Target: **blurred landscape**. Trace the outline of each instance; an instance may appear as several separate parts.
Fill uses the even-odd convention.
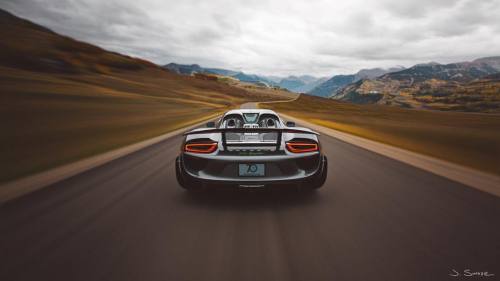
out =
[[[3,130],[0,142],[2,158],[0,164],[1,170],[0,183],[10,180],[146,139],[198,122],[248,101],[288,99],[296,95],[289,92],[239,84],[232,86],[227,83],[198,77],[181,76],[163,69],[150,62],[107,51],[95,46],[74,40],[0,10],[0,36],[5,39],[0,41],[0,92],[1,98],[0,123]]]
[[[236,70],[170,63],[160,66],[148,61],[123,55],[58,34],[46,28],[0,10],[0,36],[10,39],[0,41],[1,121],[3,132],[0,182],[4,182],[156,136],[201,121],[247,102],[292,100],[302,93],[296,101],[283,103],[267,103],[262,105],[314,123],[500,175],[500,57],[489,57],[467,62],[447,64],[432,63],[420,64],[407,68],[403,67],[362,69],[353,74],[343,74],[330,77],[316,77],[311,75],[271,76],[251,74]]]
[[[264,103],[259,105],[264,108],[270,108],[313,123],[359,136],[435,157],[484,171],[500,175],[500,114],[494,114],[432,111],[428,110],[418,110],[380,105],[361,105],[305,95],[301,95],[298,99],[292,102]]]
[[[474,279],[494,280],[500,273],[500,73],[500,0],[477,1],[469,0],[424,1],[420,0],[332,1],[282,0],[232,1],[116,0],[1,0],[0,5],[0,203],[0,280],[105,281],[169,280],[217,281],[238,280],[432,281]],[[244,136],[228,154],[224,134],[199,135],[183,134],[236,108],[248,110],[262,108],[273,109],[292,128],[282,130],[278,148],[268,136]],[[217,142],[219,149],[209,154],[185,153],[185,142]],[[260,124],[235,123],[237,127],[277,127],[269,116],[245,116]],[[303,129],[320,135],[305,138]],[[290,148],[296,145],[305,149],[303,154]],[[233,119],[220,126],[232,127]]]

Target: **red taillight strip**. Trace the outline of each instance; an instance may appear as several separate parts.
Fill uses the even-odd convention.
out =
[[[286,145],[287,148],[290,152],[295,153],[301,153],[318,151],[318,144],[314,143],[310,143],[292,142],[287,142]]]
[[[210,153],[214,152],[217,148],[217,142],[211,142],[209,143],[189,143],[185,144],[184,149],[184,151],[188,152],[197,153]]]

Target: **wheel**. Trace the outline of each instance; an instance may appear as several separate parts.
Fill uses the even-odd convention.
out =
[[[326,156],[322,156],[322,166],[320,170],[320,173],[318,174],[313,178],[309,181],[305,183],[309,188],[313,189],[317,189],[321,188],[324,184],[327,178],[328,168],[328,163],[327,158]]]
[[[197,190],[199,189],[199,185],[198,185],[192,180],[187,177],[186,176],[183,171],[182,164],[180,156],[179,155],[176,159],[176,177],[177,181],[181,187],[185,189],[190,191]]]

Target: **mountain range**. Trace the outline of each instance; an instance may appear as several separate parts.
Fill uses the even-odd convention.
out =
[[[404,70],[388,73],[381,76],[369,79],[362,79],[346,85],[334,93],[330,98],[356,103],[374,103],[412,108],[473,111],[487,112],[500,110],[500,56],[479,59],[469,62],[464,62],[445,64],[433,63],[419,64]]]
[[[202,67],[197,64],[187,65],[172,63],[167,64],[162,67],[178,74],[187,75],[192,75],[195,73],[200,73],[220,75],[235,78],[242,82],[252,83],[260,85],[265,85],[269,87],[279,87],[297,93],[305,93],[311,90],[327,80],[327,78],[318,78],[310,75],[294,76],[283,77],[258,75],[254,74],[247,74],[243,72],[216,68],[208,68]]]
[[[278,84],[279,87],[287,89],[294,92],[301,93],[306,93],[310,91],[319,85],[325,82],[328,78],[323,77],[319,78],[308,75],[301,76],[289,76],[280,80]]]
[[[329,97],[336,94],[339,90],[348,85],[362,79],[370,79],[378,77],[387,73],[392,72],[399,71],[404,69],[404,67],[396,67],[394,68],[385,69],[379,68],[367,69],[363,69],[354,74],[342,75],[337,75],[319,84],[308,92],[308,94],[316,96],[325,97]]]
[[[170,64],[163,67],[180,74],[189,75],[197,72],[229,76],[244,82],[253,83],[263,86],[284,88],[297,93],[306,93],[310,95],[329,98],[359,104],[380,104],[411,108],[445,110],[454,110],[484,112],[500,112],[500,79],[498,74],[500,70],[500,56],[482,58],[467,62],[463,62],[444,64],[434,62],[419,64],[406,68],[400,66],[387,69],[379,68],[363,69],[354,74],[336,75],[330,78],[319,78],[308,75],[283,77],[269,76],[264,76],[223,69],[209,68],[204,68],[197,65],[188,65]]]

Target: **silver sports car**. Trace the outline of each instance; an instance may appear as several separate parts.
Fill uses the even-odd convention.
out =
[[[309,129],[296,127],[294,122],[284,122],[274,111],[258,109],[229,110],[218,122],[208,122],[206,128],[195,129],[184,134],[185,138],[182,144],[180,155],[176,158],[176,176],[180,185],[189,190],[216,187],[264,188],[271,186],[296,187],[311,189],[320,188],[325,182],[327,175],[327,158],[322,153],[317,133]]]

